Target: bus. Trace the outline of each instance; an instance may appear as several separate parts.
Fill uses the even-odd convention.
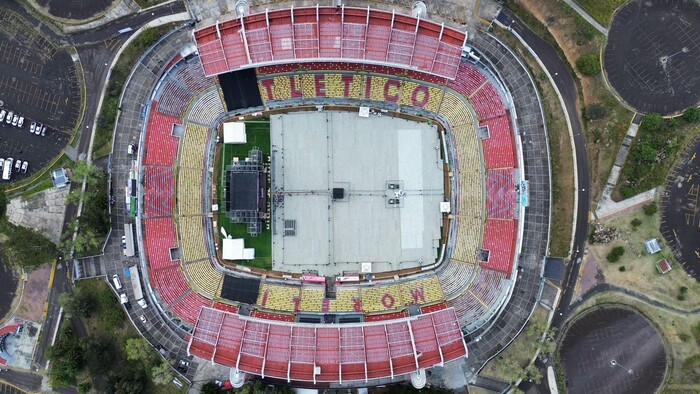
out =
[[[140,276],[138,271],[138,267],[134,265],[134,266],[129,267],[129,272],[135,299],[140,306],[145,309],[147,307],[147,303],[144,299],[140,280]]]

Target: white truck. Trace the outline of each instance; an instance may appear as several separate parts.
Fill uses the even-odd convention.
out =
[[[133,266],[129,267],[131,282],[132,280],[132,286],[134,293],[134,297],[138,304],[144,309],[146,309],[148,305],[143,296],[141,285],[140,278],[137,266]]]

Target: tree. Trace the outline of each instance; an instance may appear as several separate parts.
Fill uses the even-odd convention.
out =
[[[533,364],[531,364],[527,366],[523,372],[522,378],[529,381],[535,382],[536,384],[540,384],[541,381],[543,377],[543,375],[537,366]]]
[[[683,120],[689,123],[700,123],[700,108],[696,107],[691,107],[686,110],[682,116]]]
[[[611,251],[606,257],[609,262],[617,262],[624,255],[625,251],[624,247],[620,246],[616,246],[618,247],[614,247]]]
[[[125,347],[126,354],[128,360],[133,361],[137,361],[150,362],[155,359],[155,351],[145,339],[141,337],[137,338],[131,338],[127,339]]]
[[[168,361],[164,361],[159,364],[154,366],[151,370],[151,374],[152,380],[155,384],[164,385],[168,383],[173,380],[174,374],[170,364]]]
[[[90,316],[96,305],[96,301],[93,296],[81,288],[77,287],[72,294],[66,293],[61,293],[59,296],[59,303],[64,309],[68,315],[77,317],[86,318]]]
[[[108,392],[112,394],[139,394],[148,392],[149,381],[148,376],[144,369],[140,365],[128,364],[128,365],[118,369],[114,374],[110,376],[109,383],[109,388]]]
[[[204,384],[203,384],[201,389],[200,394],[220,394],[221,390],[219,386],[215,383],[215,382],[211,381]]]
[[[6,194],[4,188],[0,188],[0,219],[4,218],[6,213],[7,205],[7,199]]]
[[[4,225],[10,227],[7,233],[8,239],[3,245],[4,260],[7,265],[17,266],[23,268],[29,272],[51,261],[56,256],[56,246],[49,240],[40,233],[35,230],[13,225],[6,221]]]
[[[110,371],[113,365],[113,355],[116,349],[112,339],[102,335],[96,336],[91,335],[80,340],[80,344],[82,351],[84,361],[91,375],[94,376],[104,375]]]
[[[668,130],[669,124],[666,119],[663,118],[663,116],[657,113],[649,113],[644,116],[640,127],[643,131],[647,131],[652,133],[656,133],[666,131],[667,128]]]
[[[643,211],[646,216],[652,216],[657,213],[658,209],[658,208],[655,202],[653,202],[651,203],[643,206]]]
[[[600,66],[599,59],[597,54],[588,54],[580,57],[576,62],[576,66],[579,72],[585,75],[589,76],[593,76],[597,75],[600,71]]]
[[[83,364],[82,352],[77,340],[69,323],[64,323],[57,341],[47,351],[47,356],[51,361],[51,370],[49,374],[49,379],[51,384],[54,388],[75,386],[76,382],[76,376],[82,368]]]
[[[82,382],[84,383],[80,383],[77,388],[79,393],[82,394],[88,394],[90,391],[92,387],[90,383],[88,382]]]

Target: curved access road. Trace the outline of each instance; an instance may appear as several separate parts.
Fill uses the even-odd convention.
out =
[[[578,182],[576,216],[576,225],[571,259],[568,265],[563,285],[563,292],[552,321],[552,327],[559,328],[566,318],[568,314],[580,268],[580,263],[586,244],[588,236],[588,218],[590,207],[590,181],[584,130],[579,114],[577,89],[570,69],[566,61],[560,58],[555,48],[538,36],[509,10],[503,10],[499,16],[499,21],[509,27],[519,35],[534,52],[547,70],[563,99],[570,123],[574,145],[574,157],[576,164],[576,173]]]

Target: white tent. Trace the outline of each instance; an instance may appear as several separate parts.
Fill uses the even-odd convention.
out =
[[[241,122],[229,122],[224,124],[223,134],[224,136],[224,144],[244,144],[247,142],[246,131],[245,123]]]
[[[244,239],[223,239],[222,246],[222,255],[223,259],[228,260],[241,260],[243,256],[244,244]]]
[[[227,238],[222,240],[222,256],[224,260],[253,260],[255,257],[255,248],[244,248],[244,239],[229,239]]]

